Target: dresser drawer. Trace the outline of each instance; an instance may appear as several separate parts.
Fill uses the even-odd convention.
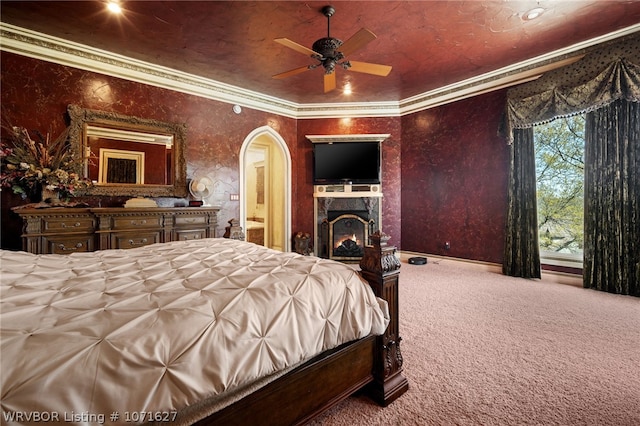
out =
[[[114,216],[113,218],[112,229],[116,230],[120,229],[155,228],[161,228],[163,225],[163,220],[162,216],[158,215],[152,215],[148,216]]]
[[[76,235],[67,237],[61,236],[43,237],[43,249],[44,253],[67,254],[78,252],[89,252],[95,250],[95,237],[92,233],[88,235]]]
[[[55,232],[59,233],[72,232],[80,232],[85,231],[92,232],[95,226],[95,221],[94,217],[88,215],[86,216],[53,217],[43,217],[43,229],[45,233],[51,233]]]
[[[206,238],[206,230],[202,229],[200,230],[183,230],[185,231],[176,230],[176,240],[181,241],[194,240]]]
[[[161,232],[147,232],[143,233],[137,232],[135,234],[131,233],[120,233],[112,234],[112,243],[111,248],[120,249],[126,249],[138,247],[161,242]]]
[[[200,226],[208,224],[208,217],[205,215],[177,215],[175,218],[175,225],[178,226],[185,227],[195,225],[200,225]]]

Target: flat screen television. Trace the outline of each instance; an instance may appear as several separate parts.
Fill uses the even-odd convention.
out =
[[[315,143],[313,151],[314,165],[313,172],[314,184],[318,185],[337,184],[380,184],[381,155],[379,142],[336,142],[334,143]]]

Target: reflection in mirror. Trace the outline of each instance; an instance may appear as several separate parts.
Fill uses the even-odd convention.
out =
[[[69,105],[68,111],[71,118],[70,135],[72,146],[85,156],[85,176],[95,183],[89,192],[95,195],[132,196],[186,196],[186,165],[184,159],[185,134],[186,130],[185,125],[160,122],[153,120],[137,118],[114,113],[84,109],[74,105]]]
[[[116,183],[133,184],[145,184],[145,153],[137,151],[127,151],[115,149],[100,148],[98,167],[94,167],[92,162],[88,167],[89,170],[88,175],[95,185],[99,185]],[[89,150],[88,157],[93,158],[93,155]],[[97,180],[94,178],[97,173]]]
[[[85,156],[97,160],[86,162],[86,175],[96,185],[115,183],[171,185],[173,181],[172,171],[173,157],[173,135],[145,133],[100,127],[93,125],[85,125]]]

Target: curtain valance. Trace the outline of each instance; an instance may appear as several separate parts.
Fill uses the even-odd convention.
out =
[[[602,47],[597,51],[587,54],[583,59],[569,66],[551,72],[537,80],[509,90],[507,96],[506,127],[506,135],[510,143],[513,142],[513,129],[523,129],[547,122],[559,117],[565,117],[598,109],[620,99],[640,103],[640,36],[636,35],[619,43]]]

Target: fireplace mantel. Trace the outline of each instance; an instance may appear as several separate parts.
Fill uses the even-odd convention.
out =
[[[369,184],[347,185],[314,185],[314,198],[360,198],[383,197],[382,189],[380,184]]]
[[[313,143],[342,142],[382,142],[390,136],[390,134],[343,134],[341,135],[306,135],[306,138],[310,140]]]

